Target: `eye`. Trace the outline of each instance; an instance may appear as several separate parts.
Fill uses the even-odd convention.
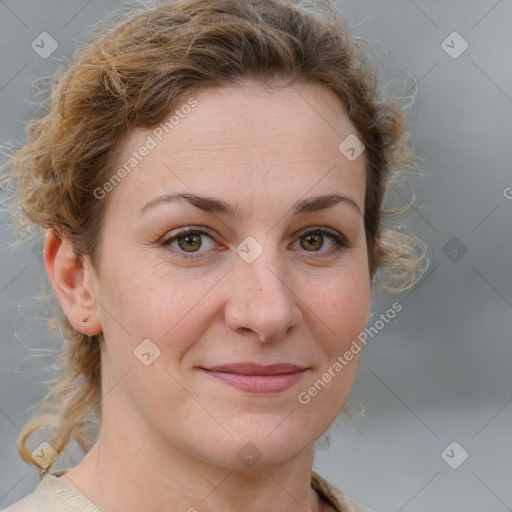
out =
[[[201,253],[209,251],[215,247],[215,242],[210,234],[202,230],[189,227],[172,234],[162,241],[162,245],[166,247],[171,247],[178,256],[182,258],[190,259],[202,257]],[[315,228],[300,234],[294,244],[300,243],[300,247],[307,252],[323,254],[332,254],[350,247],[350,243],[340,234],[333,231],[329,231],[324,228]],[[325,250],[326,240],[329,239],[327,250]]]
[[[180,257],[187,258],[194,258],[193,254],[203,252],[213,248],[214,244],[213,240],[209,234],[204,231],[195,229],[188,228],[180,231],[166,238],[162,243],[165,246],[170,246],[178,252]],[[208,240],[207,244],[202,237],[206,237]],[[199,249],[204,249],[204,251],[199,251]]]
[[[317,252],[331,254],[349,247],[350,245],[346,239],[338,233],[329,231],[325,229],[313,229],[301,234],[296,242],[300,243],[300,246],[308,252]],[[320,249],[325,248],[325,238],[330,239],[327,250],[320,251]]]

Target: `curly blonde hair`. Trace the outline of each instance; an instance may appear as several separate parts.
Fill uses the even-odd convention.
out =
[[[363,53],[364,41],[349,34],[333,1],[235,0],[176,0],[132,5],[127,11],[114,11],[105,22],[96,24],[87,40],[80,44],[71,59],[60,67],[48,87],[48,96],[41,104],[40,114],[27,123],[26,142],[12,153],[4,166],[8,171],[19,227],[24,231],[34,226],[41,231],[51,229],[70,238],[77,256],[89,255],[93,265],[97,265],[100,257],[100,232],[107,200],[98,200],[92,192],[105,183],[116,167],[116,151],[122,138],[134,127],[152,128],[162,122],[191,91],[202,88],[234,85],[248,79],[270,86],[279,79],[289,86],[298,83],[322,84],[341,100],[365,147],[367,167],[364,221],[371,281],[387,291],[400,292],[414,286],[429,263],[426,246],[408,230],[394,222],[412,202],[396,209],[384,208],[384,195],[391,185],[418,168],[406,127],[406,119],[396,98],[390,98],[377,72]],[[75,330],[61,311],[51,319],[55,335],[66,341],[56,365],[60,372],[50,385],[41,410],[24,427],[18,439],[18,451],[25,461],[39,468],[26,444],[30,435],[45,427],[53,427],[51,445],[60,456],[73,439],[87,452],[95,441],[87,427],[94,418],[101,419],[101,368],[100,347],[104,336],[87,336]],[[43,408],[54,411],[43,414]]]

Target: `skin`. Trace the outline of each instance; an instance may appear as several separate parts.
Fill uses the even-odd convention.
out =
[[[308,389],[347,350],[366,325],[372,300],[364,226],[365,155],[350,162],[337,148],[342,140],[356,131],[336,97],[319,85],[305,85],[266,90],[251,82],[232,87],[195,91],[196,106],[109,194],[102,232],[99,269],[75,257],[68,241],[47,233],[45,253],[47,271],[63,308],[75,329],[90,335],[103,332],[105,340],[102,353],[103,413],[99,440],[83,460],[60,479],[108,511],[165,510],[232,511],[245,510],[318,511],[331,509],[310,486],[315,441],[325,432],[342,409],[352,387],[359,363],[359,353],[306,406],[298,402],[298,394]],[[236,389],[204,373],[200,367],[247,361],[263,364],[291,362],[308,368],[294,387],[278,393],[255,394]],[[162,202],[141,214],[140,209],[160,195],[179,191],[212,197],[237,205],[240,217],[200,210],[186,201]],[[317,211],[291,216],[292,205],[298,200],[336,192],[351,199]],[[144,339],[151,339],[161,354],[147,367],[133,353]],[[152,134],[152,129],[137,129],[125,139],[122,149],[127,158]],[[188,225],[209,232],[192,240],[190,253],[184,237],[166,245],[165,237]],[[312,240],[302,234],[322,227],[345,236],[351,246],[333,253],[336,243],[328,234]],[[264,251],[249,264],[235,250],[250,235]],[[247,442],[257,447],[261,459],[249,468],[236,455]],[[194,259],[180,258],[180,254],[199,256]]]

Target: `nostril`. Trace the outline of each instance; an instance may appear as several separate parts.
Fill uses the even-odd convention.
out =
[[[251,337],[252,334],[256,335],[256,334],[252,329],[244,327],[242,327],[241,329],[240,327],[240,332],[245,336]]]

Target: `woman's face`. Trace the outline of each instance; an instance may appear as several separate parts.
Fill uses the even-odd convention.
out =
[[[179,450],[218,465],[283,464],[312,446],[342,410],[354,382],[359,356],[353,343],[368,322],[371,296],[364,226],[365,157],[349,158],[337,146],[355,131],[336,98],[321,86],[288,87],[268,93],[252,83],[241,86],[198,91],[166,129],[137,129],[125,140],[119,168],[133,158],[124,177],[106,186],[108,203],[102,231],[100,263],[92,282],[106,344],[102,355],[104,420],[130,432],[135,442],[156,443],[163,450]],[[352,347],[353,358],[340,369],[339,359]]]

